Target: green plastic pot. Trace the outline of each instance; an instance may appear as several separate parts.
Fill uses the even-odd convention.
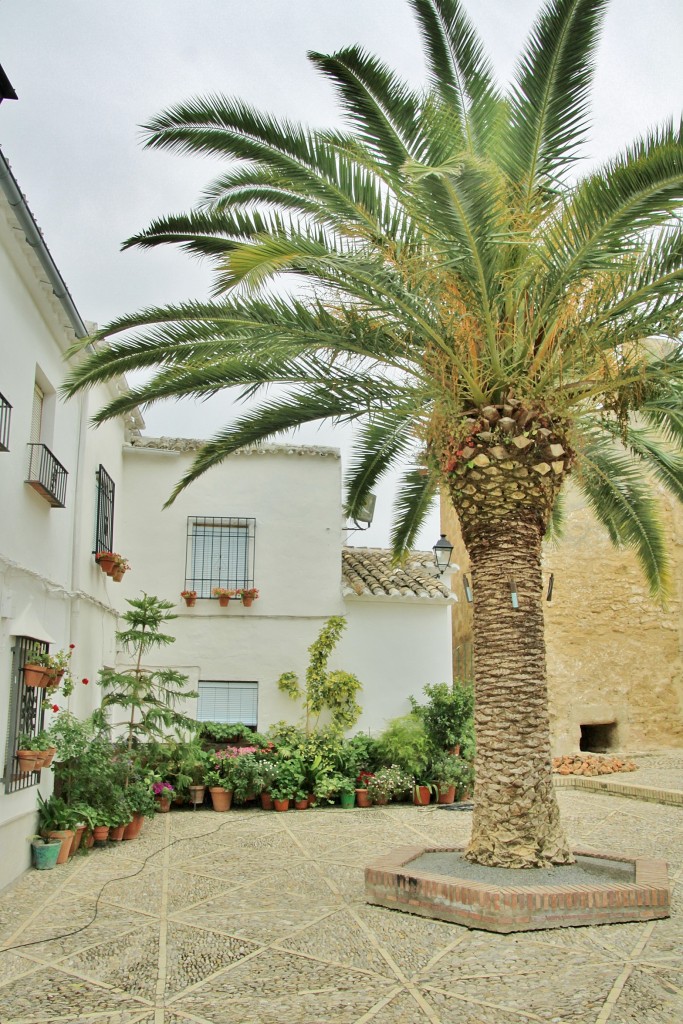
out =
[[[355,801],[356,795],[354,791],[349,793],[340,793],[340,806],[347,809],[355,807]]]
[[[56,865],[62,846],[61,840],[44,843],[33,842],[32,847],[34,867],[39,870],[48,870],[53,869]]]

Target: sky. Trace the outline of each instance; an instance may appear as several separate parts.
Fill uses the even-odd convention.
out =
[[[415,87],[426,81],[416,26],[407,0],[181,0],[0,0],[0,61],[20,99],[0,105],[0,146],[8,159],[83,319],[100,323],[143,306],[208,297],[211,269],[174,248],[120,252],[121,242],[158,216],[188,210],[221,166],[216,161],[143,150],[140,126],[161,110],[189,97],[218,92],[242,98],[263,109],[319,128],[343,124],[332,86],[313,71],[305,55],[310,49],[325,53],[356,43],[388,62]],[[596,63],[592,125],[582,170],[608,159],[646,129],[682,113],[680,54],[683,38],[683,0],[611,0]],[[539,4],[538,0],[464,0],[490,54],[501,82],[508,82]],[[224,395],[200,404],[185,402],[145,412],[148,434],[207,437],[225,423],[232,405]],[[350,542],[386,546],[395,478],[379,486],[374,527],[350,537]],[[349,449],[349,430],[310,427],[296,435],[297,442],[339,445],[344,461]],[[419,537],[419,547],[431,547],[439,535],[436,509]]]

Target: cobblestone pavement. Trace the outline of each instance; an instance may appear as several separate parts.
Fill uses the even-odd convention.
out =
[[[668,859],[674,889],[672,918],[647,924],[614,925],[501,936],[368,906],[363,897],[363,866],[392,847],[419,841],[446,844],[466,841],[470,814],[399,805],[361,810],[320,809],[280,814],[257,811],[175,811],[149,822],[138,840],[92,852],[50,872],[30,871],[1,895],[0,899],[0,1021],[10,1024],[81,1024],[416,1024],[675,1024],[683,1019],[683,809],[598,794],[561,789],[558,794],[567,830],[576,845],[630,854],[655,855]],[[83,930],[61,937],[91,921],[98,894],[97,918]]]

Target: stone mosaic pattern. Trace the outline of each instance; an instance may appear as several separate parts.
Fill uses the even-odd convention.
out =
[[[568,789],[557,794],[573,845],[668,859],[673,887],[672,918],[655,922],[503,935],[486,933],[366,905],[363,896],[363,865],[394,847],[422,842],[457,845],[467,840],[469,814],[401,805],[346,812],[330,808],[280,814],[250,810],[173,812],[148,822],[139,840],[79,857],[51,872],[29,872],[0,895],[0,1024],[355,1024],[672,1024],[683,1018],[683,809]],[[677,770],[666,761],[649,767],[656,786],[656,773]]]

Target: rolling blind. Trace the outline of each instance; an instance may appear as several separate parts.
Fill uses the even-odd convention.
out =
[[[202,721],[211,721],[227,723],[241,722],[250,726],[257,727],[258,707],[258,683],[251,681],[200,681],[198,685],[199,694],[197,712],[197,720]]]

